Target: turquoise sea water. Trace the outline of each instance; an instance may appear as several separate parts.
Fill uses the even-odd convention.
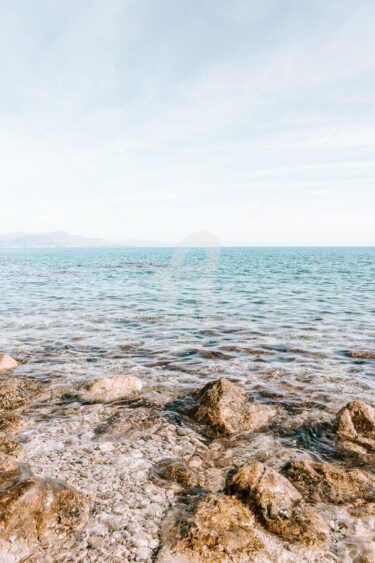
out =
[[[315,411],[334,412],[350,398],[375,399],[375,360],[350,357],[353,351],[363,350],[375,353],[375,248],[225,248],[217,250],[192,249],[183,256],[183,251],[169,248],[123,249],[60,249],[0,250],[1,315],[0,320],[0,347],[21,360],[20,374],[57,380],[64,378],[75,379],[127,371],[139,372],[146,385],[146,395],[164,402],[223,374],[239,382],[253,395],[264,400],[280,399],[288,408],[298,410],[301,401]]]

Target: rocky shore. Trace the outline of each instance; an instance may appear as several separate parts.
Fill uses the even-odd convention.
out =
[[[76,384],[66,382],[56,385],[17,375],[17,361],[6,354],[0,355],[0,561],[56,562],[60,561],[231,562],[352,561],[359,563],[375,561],[373,530],[375,522],[375,408],[367,402],[353,400],[342,408],[333,419],[321,424],[313,439],[330,445],[330,456],[319,455],[306,444],[285,450],[280,458],[269,460],[264,453],[272,436],[301,436],[302,423],[276,401],[252,400],[245,391],[225,377],[210,382],[179,400],[162,405],[143,398],[143,381],[132,375],[121,375],[94,379]]]

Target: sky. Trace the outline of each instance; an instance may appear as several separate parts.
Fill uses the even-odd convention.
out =
[[[374,108],[375,64],[375,1],[367,0],[157,0],[2,0],[0,23],[0,179],[1,213],[0,233],[20,231],[40,232],[62,230],[78,235],[101,237],[112,240],[143,239],[177,244],[203,230],[225,245],[375,245],[375,112]]]

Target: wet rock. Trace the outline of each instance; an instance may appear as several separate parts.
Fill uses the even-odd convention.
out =
[[[156,559],[157,563],[169,563],[182,562],[186,563],[221,562],[238,562],[253,561],[255,557],[265,553],[267,548],[263,538],[256,526],[253,514],[241,503],[237,500],[220,494],[212,494],[193,502],[186,507],[172,511],[167,518],[162,528],[161,548]]]
[[[86,522],[88,515],[88,507],[82,495],[61,481],[53,479],[41,479],[34,476],[27,465],[19,463],[13,460],[0,460],[0,561],[20,561],[32,554],[39,547],[44,548],[62,539],[72,531],[81,529]]]
[[[32,401],[37,396],[42,393],[44,388],[43,384],[35,380],[31,379],[10,378],[0,380],[0,411],[10,411],[24,406]]]
[[[348,351],[347,354],[350,357],[354,359],[362,359],[375,360],[375,351],[357,350],[353,350],[355,351]]]
[[[140,379],[134,376],[120,375],[92,380],[85,383],[80,390],[80,395],[84,400],[96,402],[108,402],[133,397],[141,391],[142,387],[142,383]]]
[[[225,489],[226,493],[234,496],[250,507],[263,525],[270,531],[290,541],[298,541],[310,546],[325,541],[328,536],[327,527],[320,517],[314,513],[302,503],[302,496],[294,486],[286,478],[276,471],[258,462],[253,462],[239,468],[228,475]]]
[[[336,432],[339,439],[353,441],[366,448],[371,449],[375,449],[375,409],[370,405],[362,401],[352,401],[345,406],[337,415],[336,420]]]
[[[348,470],[330,463],[302,461],[290,461],[283,467],[282,472],[294,485],[303,495],[315,501],[338,504],[369,502],[375,502],[375,476],[357,469],[352,470]]]
[[[255,430],[264,426],[268,423],[272,417],[276,415],[276,409],[270,406],[251,402],[244,391],[228,380],[221,377],[218,381],[207,383],[196,396],[197,405],[191,409],[190,414],[198,421],[209,425],[215,432],[228,435],[247,430]]]
[[[18,362],[10,356],[9,355],[4,353],[0,353],[0,372],[5,371],[9,371],[14,369],[18,366]]]
[[[21,415],[10,413],[0,413],[0,432],[2,432],[14,436],[26,429],[32,424],[31,420]]]
[[[15,440],[13,440],[4,434],[0,432],[0,459],[6,459],[11,458],[19,461],[23,459],[24,455],[24,451],[21,444]]]
[[[159,482],[171,481],[175,482],[184,487],[191,487],[195,485],[197,481],[196,475],[193,472],[183,461],[167,459],[162,461],[157,464],[151,473],[153,480],[159,484]]]

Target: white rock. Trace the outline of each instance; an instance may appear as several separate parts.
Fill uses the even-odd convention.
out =
[[[12,358],[12,357],[5,353],[0,353],[0,371],[8,371],[16,368],[18,365],[17,361]]]
[[[83,399],[93,401],[107,402],[121,399],[131,397],[140,392],[142,388],[142,381],[135,376],[121,375],[92,380],[86,383],[82,388],[80,394]]]

